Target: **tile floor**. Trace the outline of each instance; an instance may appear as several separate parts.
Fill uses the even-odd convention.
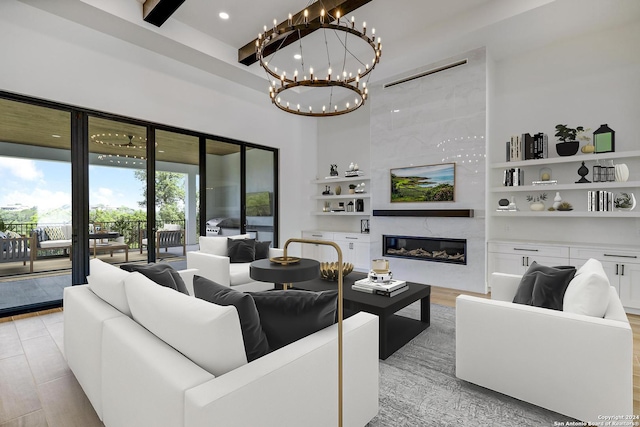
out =
[[[63,314],[61,308],[38,313],[8,318],[0,318],[0,394],[0,427],[84,427],[103,426],[74,376],[68,367],[63,354]]]

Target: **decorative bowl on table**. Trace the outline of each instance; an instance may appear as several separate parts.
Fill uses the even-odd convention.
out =
[[[320,262],[320,275],[321,279],[332,281],[337,281],[339,272],[339,264],[336,262]],[[349,273],[353,271],[354,267],[353,263],[343,263],[342,266],[343,277],[346,277]]]

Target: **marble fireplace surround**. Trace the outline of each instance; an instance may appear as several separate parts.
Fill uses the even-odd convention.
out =
[[[370,259],[383,257],[384,235],[391,235],[457,239],[466,240],[466,263],[425,262],[413,259],[388,257],[394,278],[421,283],[482,293],[486,292],[485,277],[485,240],[486,130],[487,114],[486,53],[483,47],[393,77],[371,88],[370,139],[371,198],[372,214],[370,226]],[[390,202],[390,169],[455,162],[455,200],[451,202],[395,203]],[[465,59],[467,64],[385,88],[383,84],[400,80]],[[406,215],[410,212],[422,212],[420,216]]]

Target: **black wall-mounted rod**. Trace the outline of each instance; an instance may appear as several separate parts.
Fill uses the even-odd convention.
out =
[[[373,210],[373,216],[390,216],[413,217],[463,217],[470,218],[474,216],[474,212],[473,209],[425,209],[421,210]]]

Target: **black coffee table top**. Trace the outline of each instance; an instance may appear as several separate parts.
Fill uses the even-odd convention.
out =
[[[405,307],[410,303],[418,300],[430,295],[431,287],[428,285],[424,285],[411,282],[407,282],[409,289],[392,297],[384,296],[357,291],[351,289],[351,285],[357,280],[367,277],[365,273],[353,272],[344,278],[343,289],[343,297],[346,307],[352,306],[354,308],[366,306],[366,311],[376,314],[383,315],[389,315]],[[337,289],[337,282],[328,281],[319,279],[309,281],[294,283],[294,288],[299,289],[317,291]]]

